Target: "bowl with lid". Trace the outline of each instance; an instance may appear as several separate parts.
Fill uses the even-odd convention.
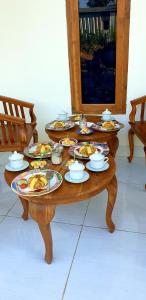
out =
[[[111,113],[107,108],[102,114],[102,120],[106,121],[110,121],[111,119]]]
[[[75,162],[70,165],[69,164],[70,176],[71,178],[76,180],[80,179],[84,176],[84,172],[85,166],[81,163],[77,161],[75,161]]]
[[[18,154],[16,150],[12,155],[9,156],[9,163],[10,167],[14,169],[18,169],[22,167],[23,165],[23,159],[24,155],[19,153]]]

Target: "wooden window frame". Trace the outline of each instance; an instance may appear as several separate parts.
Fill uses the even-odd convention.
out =
[[[79,21],[79,17],[78,0],[66,0],[67,21],[68,33],[68,43],[69,55],[70,75],[71,93],[72,103],[72,108],[73,112],[82,112],[92,114],[100,113],[106,108],[110,109],[113,114],[126,114],[126,105],[127,85],[128,63],[129,37],[130,11],[130,4],[131,0],[117,0],[117,10],[116,33],[116,73],[115,96],[115,104],[84,104],[81,102],[82,98],[81,85],[81,76],[80,53],[80,44]]]

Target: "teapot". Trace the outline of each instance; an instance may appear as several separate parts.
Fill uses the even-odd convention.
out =
[[[102,119],[105,121],[110,121],[111,119],[111,113],[107,108],[102,114]]]
[[[101,152],[95,152],[95,153],[89,156],[90,162],[90,166],[96,169],[100,169],[106,164],[109,159],[109,158],[104,156]]]
[[[77,180],[81,179],[84,175],[84,171],[85,167],[82,163],[80,163],[77,161],[76,161],[69,166],[70,173],[70,177],[73,179]]]
[[[22,167],[23,165],[23,159],[24,155],[19,153],[17,153],[17,150],[16,152],[15,150],[13,154],[9,156],[10,166],[10,167],[14,169],[18,169]]]

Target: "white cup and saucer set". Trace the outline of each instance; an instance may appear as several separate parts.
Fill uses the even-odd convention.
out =
[[[83,164],[77,161],[73,162],[69,167],[69,170],[65,175],[66,182],[67,181],[71,183],[82,183],[87,181],[88,180],[90,176],[89,175],[85,170],[84,172],[85,166]]]
[[[105,155],[101,153],[103,152],[95,152],[95,153],[89,156],[90,161],[88,163],[87,161],[86,168],[89,170],[95,172],[99,172],[107,170],[109,167],[109,166],[108,162],[109,158],[104,156]]]
[[[20,171],[26,169],[29,165],[29,163],[27,161],[23,160],[24,156],[23,154],[17,153],[17,151],[14,152],[14,153],[9,156],[9,161],[5,167],[6,170],[14,172],[17,171],[15,172]]]
[[[70,118],[68,118],[68,113],[64,111],[61,111],[58,115],[57,120],[62,121],[66,121]]]

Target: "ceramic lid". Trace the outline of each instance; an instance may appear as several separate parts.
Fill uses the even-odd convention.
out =
[[[69,166],[69,170],[80,171],[85,169],[83,168],[85,168],[83,164],[78,162],[79,161],[76,161]]]
[[[58,114],[61,115],[67,115],[68,113],[64,111],[62,111]]]
[[[103,114],[110,115],[111,115],[111,112],[107,109],[101,114],[105,115]]]
[[[18,151],[14,151],[14,152],[9,158],[9,160],[18,160],[23,159],[24,155],[19,153],[16,152]]]
[[[95,153],[89,156],[90,160],[95,160],[96,161],[104,159],[104,155],[103,154],[99,152],[95,152]]]

